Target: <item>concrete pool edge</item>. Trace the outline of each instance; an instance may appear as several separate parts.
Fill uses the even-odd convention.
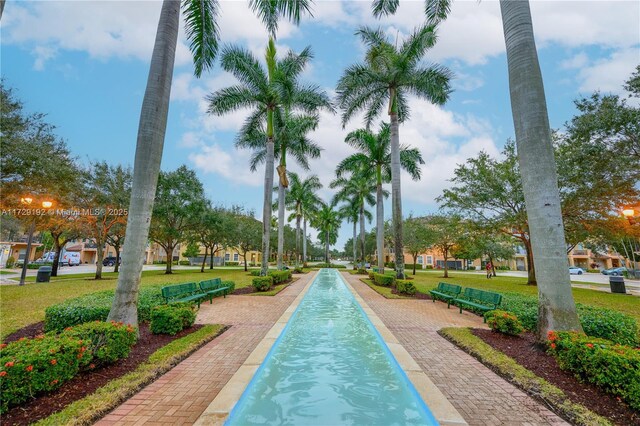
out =
[[[317,276],[318,271],[314,271],[301,279],[307,278],[308,281],[303,289],[270,329],[235,373],[219,392],[214,399],[195,422],[194,425],[210,425],[215,426],[223,424],[242,395],[251,380],[284,329],[287,323],[299,305]]]
[[[422,398],[429,409],[440,425],[447,426],[464,426],[468,424],[457,410],[445,396],[430,379],[404,347],[376,314],[369,306],[348,281],[342,273],[340,273],[341,278],[380,335],[400,366]]]

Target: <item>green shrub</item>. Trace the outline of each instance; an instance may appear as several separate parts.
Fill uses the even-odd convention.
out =
[[[196,315],[191,304],[177,303],[176,304],[157,306],[152,310],[150,328],[153,334],[163,334],[174,335],[186,328],[190,327],[194,324]]]
[[[178,263],[179,265],[188,266],[191,264],[189,260],[180,260]]]
[[[252,286],[258,291],[268,291],[271,287],[273,284],[273,277],[270,275],[266,276],[262,276],[253,278],[252,282]]]
[[[61,331],[65,328],[92,321],[106,321],[114,296],[114,290],[108,290],[89,294],[76,298],[67,300],[61,303],[46,308],[45,313],[45,331]],[[142,322],[150,321],[152,308],[165,303],[160,291],[161,285],[141,288],[139,292],[138,309],[138,319]]]
[[[634,409],[640,410],[640,350],[632,348],[628,346],[615,344],[608,340],[589,337],[577,333],[559,332],[549,332],[549,345],[550,351],[556,358],[561,369],[569,371],[576,375],[580,379],[596,385],[605,391],[623,399]]]
[[[388,268],[395,269],[395,262],[387,262],[386,264],[385,262],[385,267]]]
[[[587,270],[586,268],[586,272],[593,273],[600,273],[600,270],[598,269],[592,269],[588,268]]]
[[[153,261],[153,264],[165,265],[168,263],[165,261]]]
[[[80,367],[84,368],[92,364],[95,366],[105,365],[127,357],[131,349],[137,341],[136,332],[136,328],[130,325],[124,325],[121,323],[96,321],[68,328],[63,331],[62,335],[67,336],[81,340],[86,351],[81,359]]]
[[[434,269],[433,265],[427,265],[426,264],[425,269],[429,270],[433,270]]]
[[[273,284],[280,284],[285,282],[291,279],[292,277],[292,272],[289,270],[271,270],[273,271],[269,271],[268,275],[272,277]]]
[[[225,266],[239,266],[239,262],[233,261],[225,261]]]
[[[368,273],[366,269],[362,268],[361,268],[357,270],[357,274],[362,275],[367,275]]]
[[[577,304],[577,309],[584,332],[589,336],[607,339],[616,343],[635,347],[640,344],[637,321],[631,316],[614,310]],[[513,293],[506,293],[503,298],[501,308],[514,313],[518,318],[526,330],[536,330],[538,314],[537,298]]]
[[[508,271],[512,269],[508,266],[504,265],[500,266],[496,266],[495,269],[497,270]]]
[[[75,376],[79,372],[81,358],[83,358],[83,342],[76,338],[64,335],[58,336],[52,333],[39,336],[33,339],[24,339],[1,346],[0,353],[0,413],[4,413],[9,408],[25,401],[38,394],[54,390]]]
[[[373,279],[375,284],[388,287],[393,285],[395,281],[395,275],[389,275],[385,273],[386,274],[373,273],[374,278]]]
[[[323,263],[318,263],[320,264],[313,265],[313,267],[322,268],[327,268],[342,269],[346,269],[346,266],[344,265],[329,263],[331,264]]]
[[[225,280],[227,281],[222,281],[222,285],[226,287],[229,287],[229,290],[227,290],[227,294],[230,294],[234,292],[235,288],[235,282],[230,280]]]
[[[14,257],[9,257],[6,262],[5,268],[13,268],[16,262]]]
[[[517,336],[523,332],[524,328],[516,315],[510,312],[499,310],[493,310],[485,313],[484,317],[487,320],[487,324],[493,331],[497,331],[505,334]]]
[[[373,281],[374,281],[374,275],[376,273],[370,270],[366,273],[368,274],[368,278]]]
[[[398,293],[410,295],[415,295],[416,291],[416,288],[412,282],[407,280],[396,280],[396,288],[398,292]]]
[[[405,269],[405,271],[412,271],[414,266],[414,264],[408,263],[404,265]],[[420,270],[423,269],[423,265],[421,264],[415,264],[416,270]]]
[[[260,276],[261,271],[259,270],[251,270],[250,273],[251,276]]]
[[[301,274],[305,272],[304,271],[302,267],[298,266],[294,268],[293,272],[297,274]]]

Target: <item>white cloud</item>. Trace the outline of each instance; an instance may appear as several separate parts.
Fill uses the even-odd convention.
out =
[[[613,52],[608,58],[598,60],[582,68],[577,75],[580,82],[579,90],[583,92],[601,91],[619,93],[623,91],[622,87],[624,83],[630,76],[636,67],[640,62],[640,48],[634,48],[624,49]]]
[[[560,63],[560,68],[565,69],[578,69],[584,67],[589,61],[587,54],[583,52],[581,52],[565,60]]]
[[[222,148],[217,144],[202,146],[198,152],[190,154],[188,158],[195,166],[199,170],[207,174],[211,173],[216,174],[224,178],[233,185],[241,184],[255,187],[259,187],[263,185],[263,176],[258,173],[252,173],[249,169],[249,155],[247,151],[241,151],[229,152]]]

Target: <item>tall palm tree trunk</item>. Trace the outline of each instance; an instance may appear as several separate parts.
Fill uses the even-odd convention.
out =
[[[270,236],[271,226],[273,182],[274,176],[274,146],[273,137],[269,137],[267,141],[266,148],[265,184],[264,189],[263,222],[262,258],[261,276],[266,276],[268,271],[270,255]]]
[[[329,256],[329,246],[330,248],[329,239],[329,232],[330,231],[326,230],[325,241],[325,263],[326,263],[328,267],[330,263]]]
[[[363,199],[363,203],[360,207],[360,235],[361,257],[361,268],[364,268],[365,258],[365,226],[364,205],[364,201]]]
[[[300,214],[296,214],[296,243],[295,250],[296,266],[299,266],[300,262],[300,226],[301,218]]]
[[[138,291],[148,238],[149,229],[159,173],[165,135],[180,16],[180,1],[164,0],[161,10],[147,84],[141,110],[134,166],[134,172],[126,231],[126,238],[123,249],[124,260],[118,279],[114,300],[107,320],[138,325],[137,311]]]
[[[357,220],[354,220],[353,225],[353,236],[352,243],[353,241],[352,247],[353,245],[353,268],[356,269],[357,255]]]
[[[536,261],[539,303],[537,339],[543,341],[550,330],[582,330],[576,311],[567,268],[566,244],[557,183],[557,172],[554,157],[543,83],[537,55],[530,10],[528,1],[500,0],[508,64],[510,93],[520,170],[527,211],[533,257]]]
[[[378,176],[376,200],[376,239],[377,261],[377,266],[379,270],[379,273],[384,273],[384,213],[383,194],[380,170],[380,166],[378,166]]]
[[[390,113],[391,145],[391,154],[392,192],[392,202],[394,245],[396,276],[400,279],[404,279],[404,260],[402,214],[400,164],[399,129],[399,122],[397,112]]]
[[[278,228],[277,267],[280,271],[283,267],[284,238],[285,207],[284,199],[286,190],[281,181],[279,182],[278,201]]]
[[[303,219],[303,252],[302,257],[303,267],[305,263],[306,265],[307,259],[307,220],[305,216]]]

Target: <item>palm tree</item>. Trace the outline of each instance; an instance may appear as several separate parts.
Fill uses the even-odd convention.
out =
[[[508,65],[510,93],[520,171],[527,213],[533,257],[536,265],[539,298],[537,338],[544,342],[549,330],[582,330],[577,313],[567,269],[566,242],[560,204],[557,174],[542,75],[540,69],[533,30],[533,25],[528,0],[501,0],[500,2]],[[446,18],[450,10],[450,0],[427,0],[427,19],[435,25]]]
[[[384,270],[384,213],[383,190],[382,185],[391,181],[390,125],[382,122],[379,132],[376,134],[367,129],[360,129],[352,132],[347,135],[345,142],[359,151],[346,158],[337,166],[336,173],[339,178],[346,172],[363,168],[375,170],[376,180],[376,235],[378,268],[382,271]],[[400,146],[400,164],[403,169],[408,172],[412,179],[418,181],[421,176],[420,165],[425,163],[418,148],[410,148],[406,146]]]
[[[302,232],[303,236],[302,243],[302,263],[304,267],[306,265],[307,257],[307,223],[311,221],[316,213],[319,209],[322,203],[319,197],[314,194],[310,194],[310,196],[304,198],[300,206],[300,209],[302,216],[303,227]]]
[[[318,107],[318,96],[316,88],[301,87],[296,84],[297,76],[301,73],[308,58],[308,52],[301,56],[290,51],[282,61],[277,60],[274,40],[270,39],[266,52],[266,68],[262,67],[258,60],[246,49],[231,46],[224,49],[222,55],[222,66],[224,70],[231,73],[239,80],[239,84],[222,89],[208,96],[210,114],[221,115],[247,108],[252,110],[241,130],[239,135],[249,135],[266,122],[266,139],[264,156],[265,172],[263,218],[262,267],[261,274],[266,275],[270,256],[270,228],[268,219],[272,215],[272,193],[274,169],[275,118],[279,109],[283,108],[285,101],[289,101],[292,90],[297,93],[290,101],[291,107],[314,115]],[[291,87],[298,87],[294,91]]]
[[[342,205],[339,211],[341,217],[349,222],[353,223],[353,236],[352,240],[353,248],[353,266],[356,270],[357,248],[357,226],[360,216],[360,206],[356,198],[352,198]],[[364,212],[365,217],[368,221],[372,221],[372,216],[370,212],[365,209]]]
[[[298,266],[300,259],[300,247],[299,247],[301,227],[301,223],[303,216],[303,206],[306,204],[320,204],[320,200],[315,193],[323,187],[317,175],[310,176],[302,180],[299,175],[293,172],[288,172],[290,186],[284,198],[286,207],[294,212],[292,215],[296,221],[296,266]]]
[[[394,230],[394,249],[396,260],[396,273],[399,278],[404,278],[404,257],[402,239],[402,212],[400,171],[401,167],[399,133],[399,123],[408,119],[409,112],[407,96],[411,94],[436,104],[445,104],[451,90],[449,84],[451,73],[447,68],[438,65],[422,66],[420,62],[427,50],[436,43],[435,29],[431,26],[423,26],[412,33],[399,47],[389,41],[381,29],[375,30],[365,27],[360,28],[357,33],[368,46],[365,62],[353,65],[347,68],[337,85],[338,101],[342,111],[342,121],[343,127],[356,114],[361,111],[365,111],[365,126],[370,129],[372,123],[382,112],[385,107],[390,118],[392,198],[392,206]]]
[[[362,168],[353,172],[348,178],[343,176],[338,178],[331,182],[330,187],[339,189],[334,196],[334,204],[343,201],[356,203],[359,209],[360,233],[361,255],[361,261],[364,265],[365,255],[365,216],[366,204],[373,206],[376,202],[374,195],[377,189],[372,171],[366,168]],[[388,196],[388,192],[383,190],[383,195]]]
[[[316,214],[312,223],[315,228],[319,230],[318,238],[325,242],[325,263],[330,264],[329,255],[329,250],[330,244],[334,244],[336,242],[340,225],[340,216],[337,210],[335,210],[336,204],[333,202],[329,204],[322,203],[320,210]]]
[[[132,188],[123,254],[124,261],[118,279],[114,300],[107,319],[137,325],[137,299],[144,255],[147,244],[151,219],[165,136],[180,14],[180,1],[164,0],[161,10],[144,98],[141,110],[134,165]],[[212,67],[217,53],[219,36],[217,22],[219,4],[217,0],[184,0],[183,5],[185,24],[185,29],[194,61],[195,75],[199,77],[205,70]]]
[[[519,162],[533,254],[536,264],[539,298],[538,340],[545,340],[549,330],[582,330],[577,314],[567,269],[566,243],[559,196],[557,173],[542,77],[538,60],[529,5],[528,1],[500,1],[507,54],[510,93]]]

